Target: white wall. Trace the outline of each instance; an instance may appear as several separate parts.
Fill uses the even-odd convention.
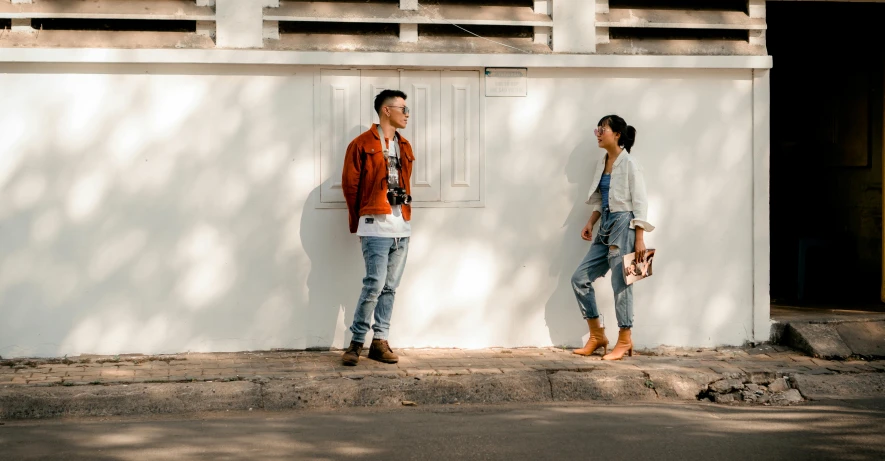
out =
[[[91,65],[0,64],[0,239],[0,353],[3,357],[92,353],[146,353],[344,346],[364,270],[357,238],[348,233],[345,210],[316,208],[313,84],[318,68],[289,66]],[[529,69],[528,98],[484,98],[486,178],[485,208],[419,208],[413,212],[413,242],[392,320],[391,345],[453,347],[579,345],[586,331],[568,282],[588,246],[578,235],[590,212],[584,201],[594,159],[600,154],[591,131],[602,114],[619,113],[639,130],[635,153],[646,169],[651,202],[650,219],[659,227],[646,241],[658,250],[654,277],[636,285],[634,340],[638,346],[739,344],[753,337],[753,87],[752,70]],[[613,340],[617,331],[608,279],[597,282],[600,304]]]

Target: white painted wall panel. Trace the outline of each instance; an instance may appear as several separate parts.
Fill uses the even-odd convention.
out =
[[[317,184],[315,132],[333,125],[314,126],[314,88],[315,81],[328,86],[328,105],[333,108],[331,84],[316,68],[254,66],[50,65],[0,65],[0,100],[17,111],[0,112],[0,353],[3,357],[97,353],[210,351],[343,346],[364,273],[358,238],[348,233],[345,209],[316,209],[323,188]],[[753,337],[753,86],[751,70],[531,69],[527,98],[485,98],[477,111],[485,125],[486,204],[483,208],[415,208],[409,261],[397,298],[390,339],[394,347],[423,346],[453,347],[578,345],[586,331],[569,286],[570,275],[589,247],[578,236],[591,211],[584,203],[598,149],[592,131],[601,115],[618,112],[639,130],[634,152],[645,168],[650,194],[650,219],[658,228],[646,240],[657,252],[655,276],[637,284],[634,340],[638,346],[739,344]],[[609,279],[597,282],[600,308],[610,328],[615,326]],[[342,95],[337,114],[358,119],[361,102]],[[342,99],[357,115],[342,115]]]
[[[320,106],[320,138],[323,181],[322,202],[344,202],[341,180],[343,162],[346,149],[351,140],[361,133],[361,120],[368,120],[369,116],[361,105],[361,80],[359,71],[327,71],[322,71]]]
[[[476,201],[480,200],[481,176],[480,165],[479,106],[479,73],[472,71],[453,71],[442,74],[442,117],[444,121],[442,125],[442,157],[441,168],[443,181],[442,186],[442,201]]]
[[[440,108],[440,71],[404,71],[401,78],[402,90],[408,95],[407,104],[411,110],[409,122],[403,134],[410,142],[416,157],[411,178],[411,194],[415,201],[435,202],[440,200],[440,131],[441,127]]]

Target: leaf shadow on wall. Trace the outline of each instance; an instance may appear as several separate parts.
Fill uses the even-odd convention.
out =
[[[285,68],[178,66],[82,66],[74,67],[32,66],[8,78],[12,90],[1,95],[12,104],[28,104],[32,108],[1,128],[7,142],[0,144],[0,304],[6,318],[0,329],[0,355],[37,356],[88,353],[162,353],[205,350],[248,350],[298,346],[302,337],[304,309],[298,287],[306,276],[306,257],[294,241],[299,208],[313,177],[313,151],[298,140],[301,133],[291,125],[300,115],[298,101],[310,98],[310,86],[298,83],[308,79]]]

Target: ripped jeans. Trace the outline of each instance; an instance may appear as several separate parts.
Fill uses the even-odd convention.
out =
[[[590,249],[572,276],[571,283],[584,319],[598,318],[599,314],[592,282],[606,274],[610,269],[612,273],[612,285],[614,293],[616,315],[619,328],[626,329],[633,327],[633,296],[632,285],[627,285],[623,272],[623,255],[633,252],[635,243],[635,230],[628,227],[633,217],[633,212],[610,212],[606,207],[602,213],[598,230]]]
[[[370,322],[374,317],[374,322],[371,326],[374,332],[373,339],[387,339],[388,335],[396,290],[402,277],[408,253],[409,237],[394,238],[364,236],[360,238],[366,269],[366,275],[363,281],[363,286],[350,329],[353,335],[351,340],[364,344],[366,335],[370,327]]]

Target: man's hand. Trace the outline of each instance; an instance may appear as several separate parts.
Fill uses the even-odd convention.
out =
[[[635,243],[636,261],[641,262],[645,262],[646,252],[646,247],[643,240],[637,240]]]
[[[593,236],[592,233],[593,224],[592,222],[588,222],[583,229],[581,235],[582,239],[588,241],[592,241]]]

